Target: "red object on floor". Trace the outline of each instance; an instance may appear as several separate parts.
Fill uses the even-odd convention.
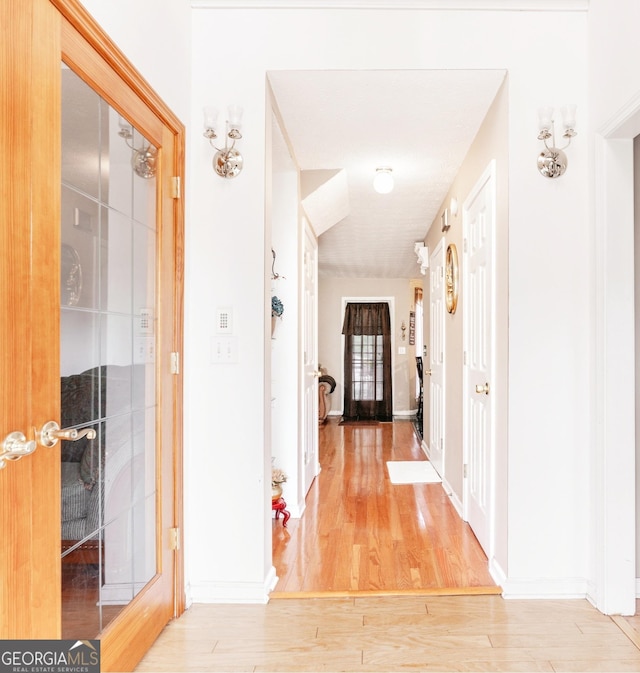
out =
[[[283,514],[283,526],[286,527],[288,519],[290,518],[290,513],[286,509],[286,503],[284,499],[280,497],[276,500],[272,500],[272,508],[276,513],[274,518],[278,519],[281,511]]]

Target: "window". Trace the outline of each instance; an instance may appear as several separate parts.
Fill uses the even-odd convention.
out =
[[[352,336],[352,358],[351,362],[352,374],[352,396],[354,400],[362,401],[369,400],[379,401],[383,399],[383,347],[384,337],[376,335],[363,335],[359,336]]]

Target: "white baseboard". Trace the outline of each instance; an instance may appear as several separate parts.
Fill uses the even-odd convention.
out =
[[[430,460],[430,458],[431,452],[429,447],[425,440],[423,439],[421,443],[421,447],[423,451],[429,460]]]
[[[495,558],[491,558],[488,565],[489,572],[496,585],[503,587],[507,580],[505,572]]]
[[[460,518],[464,521],[463,510],[463,506],[462,502],[457,494],[453,490],[451,486],[444,477],[442,480],[442,485],[445,492],[449,498],[457,513]]]
[[[188,594],[188,603],[217,604],[266,604],[269,600],[269,594],[276,586],[278,579],[274,566],[272,566],[264,582],[194,582],[189,585]]]
[[[503,598],[508,599],[526,598],[535,599],[586,599],[588,594],[588,583],[586,578],[560,578],[556,579],[542,578],[532,578],[522,579],[505,577],[501,584],[503,591]]]
[[[636,578],[636,598],[640,598],[640,578]]]

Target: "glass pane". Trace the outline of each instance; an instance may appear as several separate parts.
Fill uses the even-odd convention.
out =
[[[352,340],[352,399],[359,401],[382,401],[384,389],[383,368],[383,347],[384,337],[380,335],[353,335]]]
[[[93,639],[156,573],[156,391],[155,387],[156,309],[156,209],[155,150],[136,130],[72,72],[63,66],[63,170],[61,226],[62,249],[60,326],[61,330],[61,427],[96,429],[96,437],[62,442],[62,496],[63,638]]]

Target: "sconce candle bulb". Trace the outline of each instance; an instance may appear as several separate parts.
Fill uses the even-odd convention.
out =
[[[206,106],[204,109],[204,136],[210,139],[217,137],[216,129],[218,126],[218,121],[219,113],[218,109],[212,106]]]
[[[228,106],[228,119],[226,120],[225,139],[224,147],[217,147],[212,141],[218,137],[218,109],[212,106],[205,106],[204,111],[204,130],[203,134],[209,141],[216,152],[213,158],[213,166],[217,175],[224,178],[235,178],[243,169],[243,157],[235,147],[235,142],[243,137],[240,131],[243,109],[237,105]]]

